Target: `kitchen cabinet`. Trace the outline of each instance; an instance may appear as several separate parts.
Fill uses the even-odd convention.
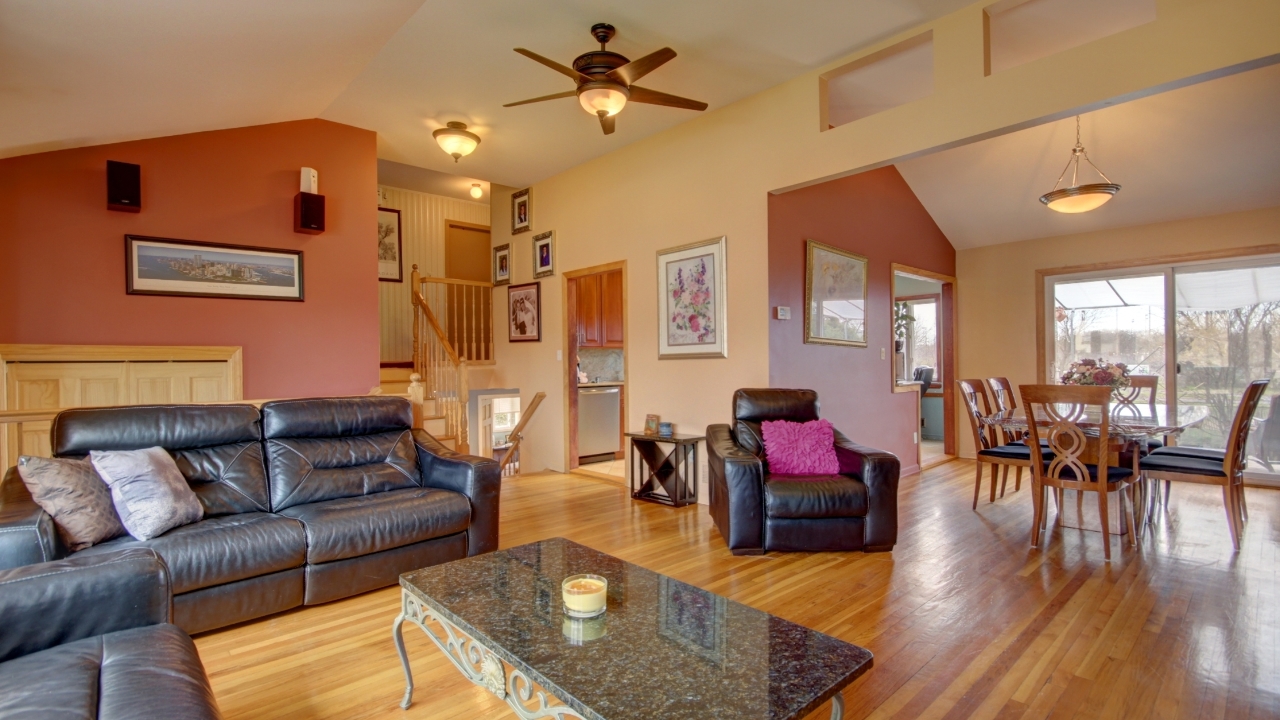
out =
[[[624,307],[621,269],[577,278],[577,328],[578,346],[586,348],[623,348],[623,321]]]
[[[578,334],[580,347],[602,347],[601,326],[601,277],[598,273],[578,278],[578,291],[577,295],[578,303]]]
[[[601,333],[603,347],[616,348],[623,348],[623,315],[624,311],[622,273],[620,269],[601,274]]]

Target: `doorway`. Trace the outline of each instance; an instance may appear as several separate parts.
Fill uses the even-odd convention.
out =
[[[626,262],[620,261],[564,273],[566,384],[566,468],[622,483],[626,483],[625,446],[627,391],[626,319]]]
[[[914,393],[918,395],[915,439],[919,466],[924,470],[956,458],[954,376],[955,368],[954,295],[956,278],[894,263],[893,268],[892,325],[895,344],[891,367],[893,392],[898,393]]]

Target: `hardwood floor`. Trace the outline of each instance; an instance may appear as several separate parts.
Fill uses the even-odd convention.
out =
[[[675,510],[632,500],[614,483],[567,475],[538,475],[507,480],[502,497],[502,546],[560,535],[873,650],[876,666],[848,689],[845,718],[1259,718],[1280,716],[1280,491],[1248,488],[1250,519],[1239,554],[1232,553],[1221,497],[1210,488],[1176,485],[1165,520],[1138,550],[1116,542],[1111,564],[1104,563],[1098,533],[1053,528],[1046,550],[1030,548],[1031,498],[1028,488],[971,512],[973,463],[958,460],[901,481],[900,542],[891,554],[781,554],[750,558],[730,556],[703,506]],[[465,680],[419,630],[406,626],[405,637],[417,684],[413,708],[398,709],[404,681],[391,641],[390,625],[398,610],[398,589],[392,588],[195,638],[226,718],[513,718],[505,704]],[[811,717],[828,717],[827,706]]]

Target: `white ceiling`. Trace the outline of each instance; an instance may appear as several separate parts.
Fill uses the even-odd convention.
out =
[[[951,243],[959,249],[1280,205],[1280,64],[1206,82],[1096,111],[1082,117],[1083,142],[1093,162],[1123,189],[1113,200],[1093,212],[1071,215],[1054,212],[1038,202],[1038,196],[1052,189],[1075,145],[1075,119],[1066,119],[896,164],[901,173]],[[1101,182],[1089,173],[1081,182]]]
[[[713,109],[771,87],[868,44],[968,5],[971,0],[818,0],[784,3],[773,0],[565,0],[561,2],[405,0],[3,0],[0,4],[0,157],[60,148],[304,118],[320,117],[378,131],[380,158],[514,186],[527,185],[696,116],[692,111],[636,104],[622,112],[614,135],[603,136],[597,121],[570,99],[506,109],[502,104],[574,88],[570,80],[511,51],[522,46],[565,64],[597,46],[587,32],[594,22],[614,23],[619,33],[608,47],[633,59],[668,45],[680,55],[644,79],[645,87],[709,102]],[[429,132],[451,120],[467,121],[484,140],[477,151],[457,165],[436,146]]]

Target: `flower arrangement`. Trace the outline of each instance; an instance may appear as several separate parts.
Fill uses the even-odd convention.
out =
[[[1114,388],[1123,388],[1130,386],[1129,369],[1125,363],[1108,363],[1100,359],[1096,360],[1085,358],[1071,364],[1070,368],[1060,377],[1063,385],[1073,385],[1106,386]]]

